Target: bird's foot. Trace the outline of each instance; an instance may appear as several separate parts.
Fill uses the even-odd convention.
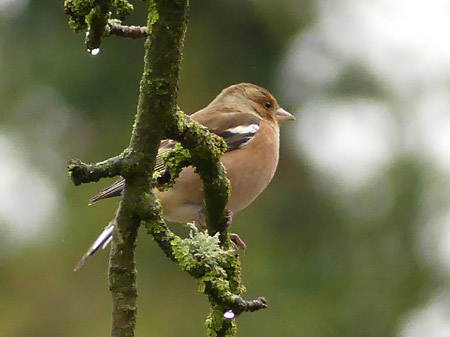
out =
[[[234,233],[230,233],[230,239],[232,240],[236,247],[236,249],[240,249],[244,251],[245,255],[247,252],[247,247],[244,241],[240,238],[238,234]],[[205,213],[203,209],[198,213],[198,220],[196,224],[196,225],[200,230],[205,231],[207,230],[206,222],[205,217]],[[227,231],[231,226],[233,222],[233,212],[226,208],[225,212]]]
[[[203,209],[198,212],[196,225],[200,230],[204,231],[208,229],[206,223],[206,218],[204,209]],[[233,214],[230,210],[226,209],[225,211],[226,223],[226,229],[228,230],[231,226],[233,222]]]
[[[234,233],[230,233],[230,239],[233,241],[237,248],[238,248],[244,251],[244,254],[247,254],[247,247],[244,241],[240,238],[238,234]]]
[[[237,233],[230,233],[230,239],[232,240],[236,247],[236,249],[240,249],[244,251],[245,255],[247,252],[247,247],[244,241],[241,239]],[[233,222],[233,213],[228,209],[226,209],[226,215],[227,225],[227,229],[231,229],[230,228]]]
[[[198,229],[204,232],[205,231],[207,230],[206,222],[206,218],[204,209],[201,209],[198,213],[197,218],[197,222],[195,223]]]
[[[228,208],[227,210],[226,208],[225,213],[227,229],[230,229],[233,222],[233,215],[232,210],[231,212]]]

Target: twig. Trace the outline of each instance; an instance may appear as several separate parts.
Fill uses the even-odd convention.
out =
[[[118,24],[111,24],[110,27],[109,33],[112,34],[123,37],[128,38],[136,39],[137,38],[147,37],[147,27],[145,26],[129,26]]]

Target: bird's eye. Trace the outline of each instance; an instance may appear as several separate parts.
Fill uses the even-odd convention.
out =
[[[272,107],[272,103],[270,101],[266,101],[264,104],[264,105],[267,109],[271,109]]]

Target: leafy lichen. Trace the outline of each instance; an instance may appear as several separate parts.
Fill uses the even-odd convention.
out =
[[[69,26],[76,32],[83,32],[87,30],[87,26],[86,17],[90,12],[95,5],[95,1],[93,0],[79,1],[81,0],[66,0],[64,3],[64,10],[66,14],[70,16],[69,21]]]
[[[114,5],[116,8],[116,12],[120,20],[124,20],[126,16],[130,15],[133,12],[134,8],[132,4],[131,4],[126,0],[114,0]]]

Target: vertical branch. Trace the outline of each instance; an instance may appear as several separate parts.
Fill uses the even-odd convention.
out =
[[[136,285],[135,251],[137,230],[141,221],[140,205],[145,198],[150,197],[146,202],[156,203],[153,193],[150,193],[150,183],[158,147],[164,131],[172,120],[176,110],[176,102],[181,53],[186,26],[187,10],[187,0],[151,0],[149,4],[148,24],[147,28],[148,36],[145,43],[144,70],[140,85],[139,97],[135,122],[129,147],[129,159],[124,165],[122,174],[125,178],[125,186],[117,213],[117,228],[115,232],[110,256],[109,273],[110,287],[113,299],[112,337],[133,336],[136,318],[136,300],[137,296]]]
[[[109,284],[113,302],[111,337],[133,336],[136,320],[136,301],[137,297],[136,278],[135,253],[137,230],[139,226],[139,220],[129,214],[122,205],[122,202],[119,207],[118,214],[116,221],[116,229],[111,247],[109,265]],[[124,197],[125,201],[128,198]]]

